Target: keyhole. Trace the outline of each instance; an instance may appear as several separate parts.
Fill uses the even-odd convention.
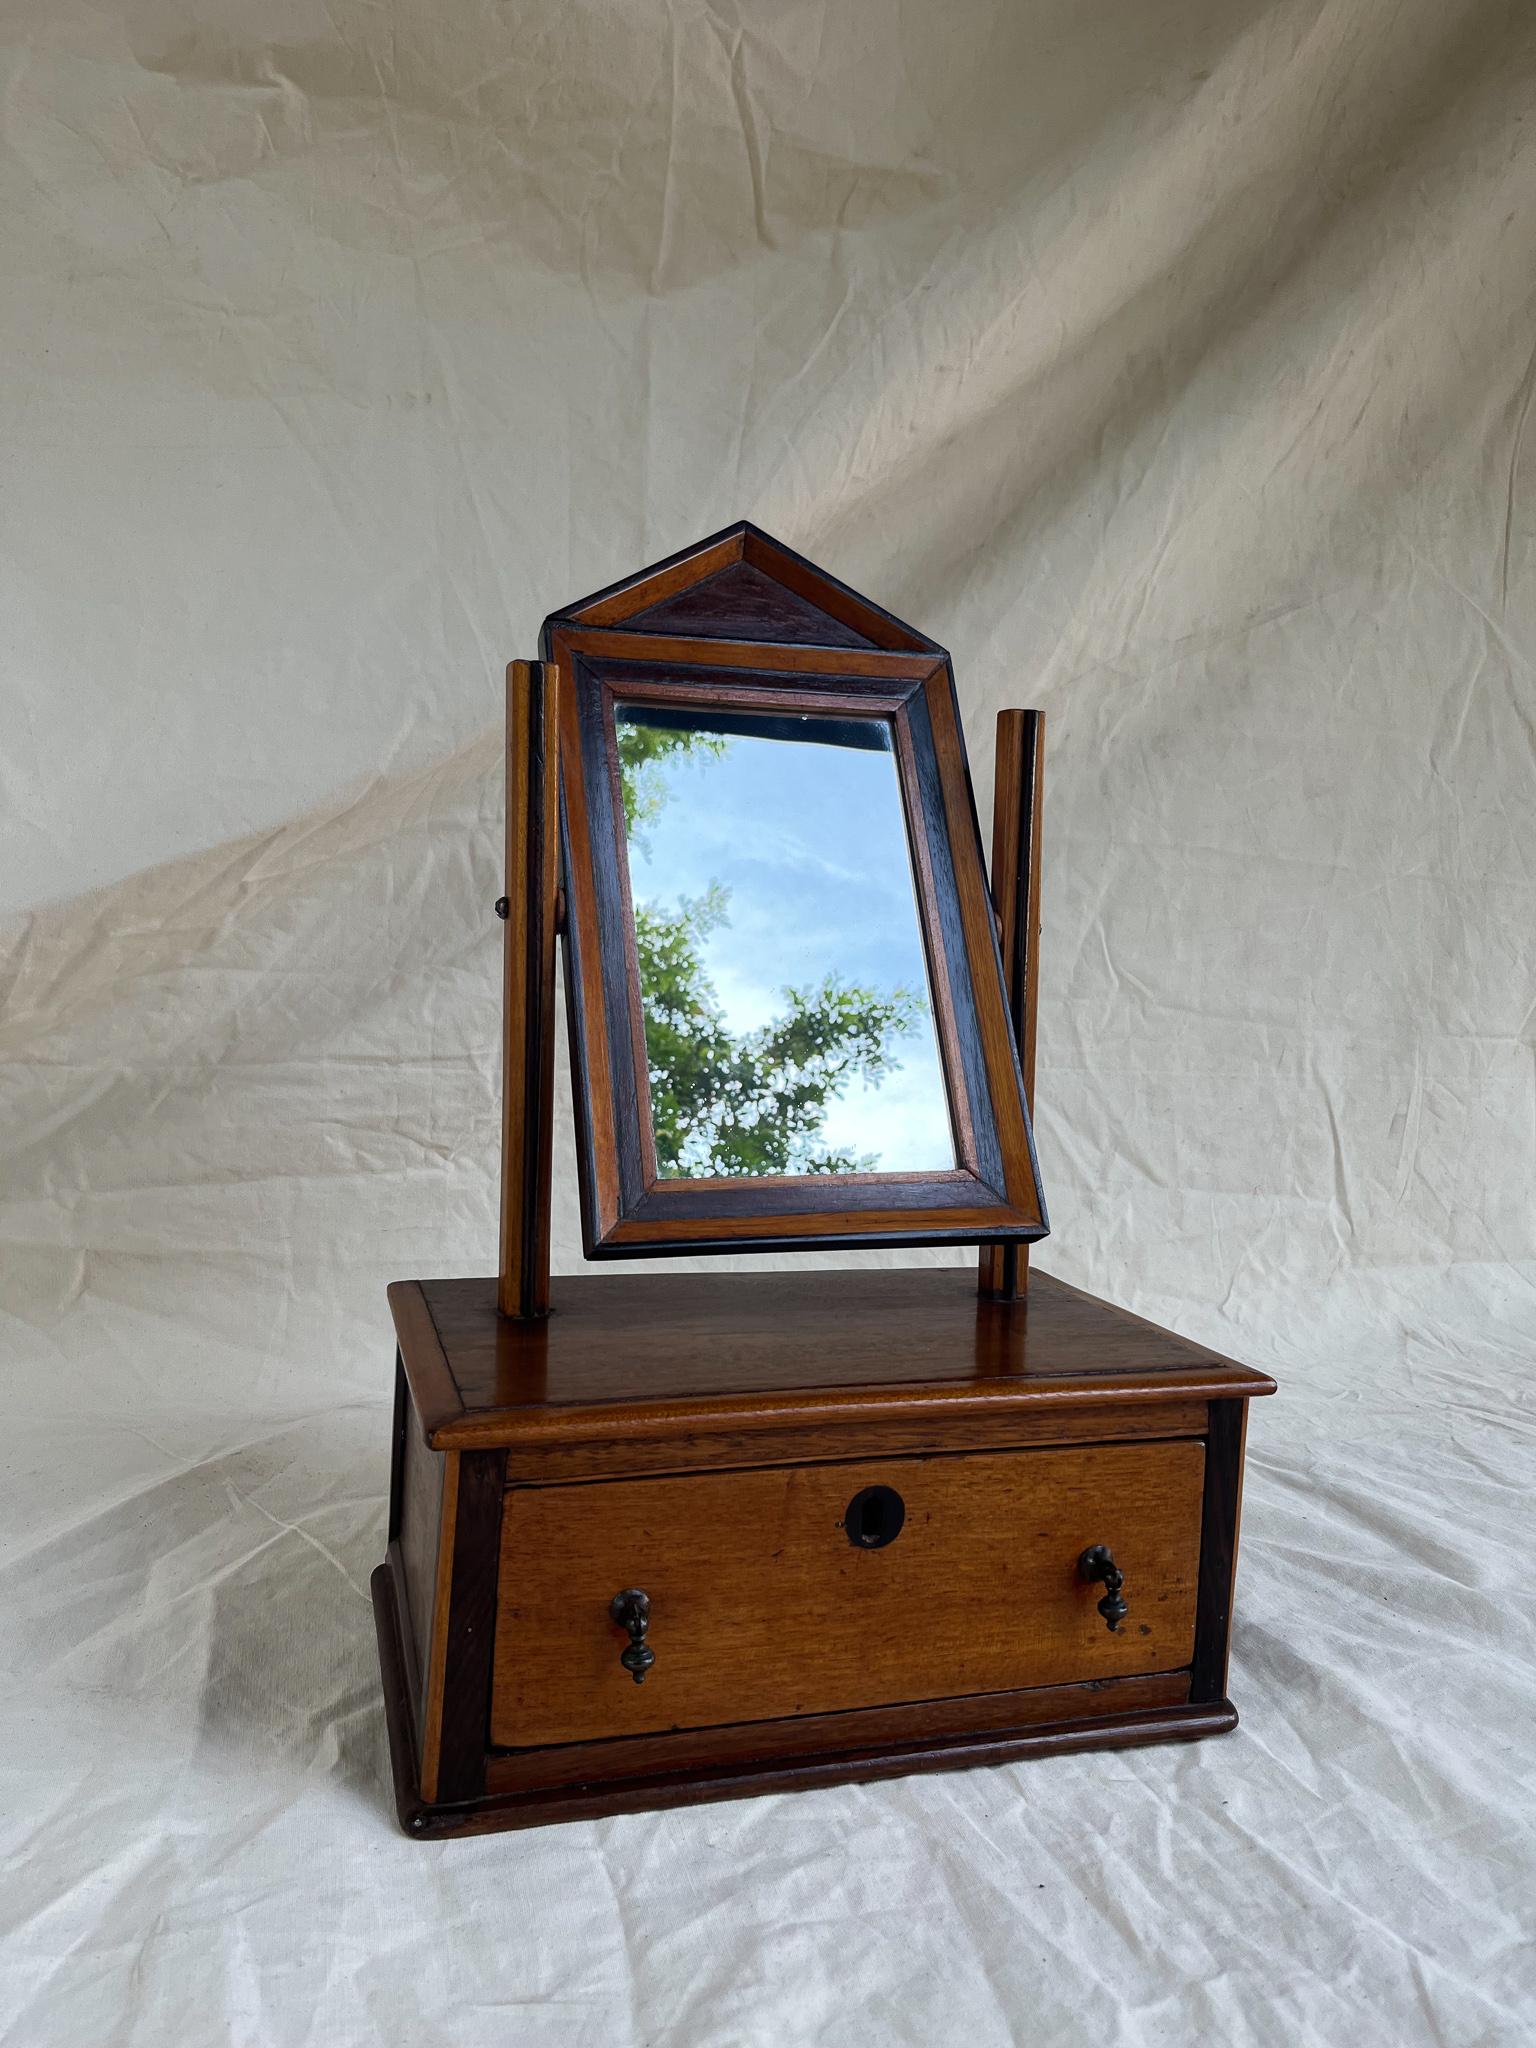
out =
[[[844,1527],[850,1543],[857,1547],[872,1549],[886,1546],[896,1538],[904,1525],[905,1507],[900,1494],[888,1486],[878,1485],[862,1489],[850,1502],[844,1516]]]

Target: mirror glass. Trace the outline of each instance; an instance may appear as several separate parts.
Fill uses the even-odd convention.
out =
[[[877,718],[686,710],[622,702],[616,706],[616,735],[657,1164],[661,1178],[946,1171],[956,1164],[890,724]]]

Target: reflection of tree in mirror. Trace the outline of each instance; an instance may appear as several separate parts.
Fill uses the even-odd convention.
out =
[[[891,1049],[927,1014],[925,997],[901,986],[882,993],[829,974],[814,986],[784,989],[784,1013],[769,1024],[745,1032],[732,1031],[701,951],[708,934],[729,922],[729,891],[715,883],[701,898],[682,898],[672,912],[653,902],[634,906],[655,1144],[659,1169],[664,1177],[853,1172],[876,1169],[879,1155],[835,1151],[821,1141],[827,1108],[855,1079],[875,1086],[897,1065]],[[620,721],[616,730],[625,825],[631,842],[645,845],[645,827],[657,817],[671,794],[666,766],[680,757],[720,757],[731,743],[723,734]]]
[[[876,1084],[893,1068],[892,1042],[907,1034],[927,1008],[923,997],[900,987],[883,996],[830,975],[813,988],[785,989],[786,1014],[747,1033],[730,1030],[699,950],[701,939],[728,919],[728,892],[714,884],[703,898],[681,900],[675,913],[639,903],[635,916],[656,1153],[662,1176],[734,1176],[865,1171],[877,1167],[878,1156],[839,1153],[819,1144],[828,1104],[855,1078]]]
[[[644,844],[644,826],[655,818],[668,800],[669,791],[662,762],[679,757],[721,757],[730,743],[725,735],[700,731],[618,721],[617,745],[625,823],[630,840]]]

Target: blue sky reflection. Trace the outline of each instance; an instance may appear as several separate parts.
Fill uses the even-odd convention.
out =
[[[785,987],[818,985],[829,973],[884,995],[900,987],[921,994],[925,1007],[912,1028],[892,1044],[893,1068],[878,1082],[853,1081],[827,1108],[823,1132],[830,1149],[875,1157],[879,1171],[945,1171],[955,1164],[896,767],[885,726],[886,751],[817,742],[817,718],[807,718],[802,742],[734,733],[721,753],[669,754],[646,770],[665,799],[630,838],[631,888],[636,901],[673,911],[680,897],[700,898],[713,882],[729,891],[729,919],[702,942],[705,964],[732,1032],[750,1031],[783,1016]],[[642,706],[621,708],[625,723],[648,723]]]

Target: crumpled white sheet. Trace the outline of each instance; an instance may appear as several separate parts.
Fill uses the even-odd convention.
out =
[[[1536,2033],[1536,1548],[1533,606],[1531,13],[1478,0],[1122,0],[883,9],[866,0],[616,6],[17,2],[0,25],[3,664],[0,1297],[7,1402],[0,1490],[0,2043],[10,2046],[395,2043],[766,2044],[1526,2044]],[[953,646],[984,810],[996,708],[1041,703],[1050,732],[1039,1141],[1055,1229],[1041,1264],[1277,1372],[1283,1392],[1254,1411],[1232,1686],[1244,1725],[1221,1742],[930,1778],[423,1848],[393,1831],[366,1579],[383,1546],[392,1277],[487,1270],[495,1247],[500,669],[550,608],[745,512]],[[557,1162],[556,1263],[579,1252],[567,1121]]]

